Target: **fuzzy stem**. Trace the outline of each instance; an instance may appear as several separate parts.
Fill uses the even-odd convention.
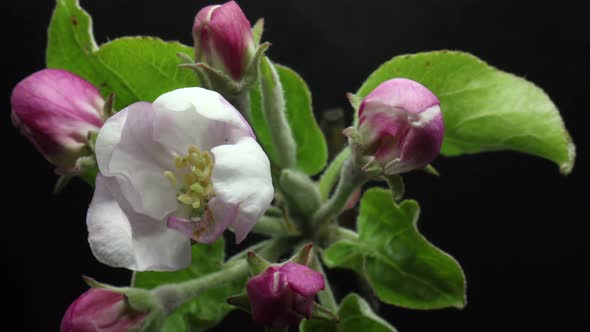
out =
[[[248,265],[246,259],[240,259],[226,264],[224,268],[219,271],[191,280],[175,284],[168,284],[160,286],[152,290],[155,297],[159,299],[164,311],[168,314],[172,312],[183,304],[207,290],[228,282],[248,276]],[[274,261],[279,258],[282,253],[288,249],[290,242],[283,238],[278,238],[269,242],[268,246],[260,249],[259,254]]]
[[[319,256],[316,251],[312,260],[311,264],[311,268],[324,275],[325,281],[325,289],[317,293],[317,295],[321,305],[334,313],[338,311],[339,306],[334,296],[331,286],[324,270],[321,263]]]
[[[355,190],[359,188],[369,180],[368,176],[356,164],[352,158],[350,158],[345,161],[340,174],[339,182],[332,197],[312,216],[312,223],[315,228],[328,223],[338,216],[344,209],[347,203]]]
[[[249,121],[251,121],[250,116],[251,118],[250,101],[250,97],[249,90],[246,90],[241,92],[236,96],[234,97],[229,100],[232,105]]]

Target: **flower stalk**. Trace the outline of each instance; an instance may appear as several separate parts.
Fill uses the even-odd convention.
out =
[[[370,178],[355,161],[354,158],[349,158],[344,163],[341,170],[339,181],[334,193],[329,200],[322,205],[313,216],[311,222],[314,228],[318,229],[322,226],[328,224],[338,216],[346,207],[349,200],[357,189],[367,182]]]
[[[152,293],[160,302],[166,314],[169,314],[185,303],[207,290],[221,285],[228,282],[246,277],[249,271],[247,260],[243,258],[238,260],[233,260],[225,264],[224,268],[219,271],[188,281],[175,284],[166,284],[153,289]],[[288,250],[291,243],[288,239],[282,238],[277,238],[272,240],[264,247],[259,250],[258,254],[273,261],[279,258],[281,254]]]

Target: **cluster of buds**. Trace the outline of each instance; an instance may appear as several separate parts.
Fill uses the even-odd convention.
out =
[[[241,242],[274,198],[269,163],[246,120],[223,98],[215,92],[197,88],[176,90],[163,95],[152,104],[142,103],[133,104],[107,120],[111,114],[112,100],[105,101],[95,86],[70,72],[57,69],[46,69],[31,75],[16,85],[11,98],[13,123],[63,175],[81,174],[89,159],[102,168],[88,218],[90,242],[96,256],[108,265],[140,270],[176,270],[190,264],[190,240],[210,243],[217,240],[227,227],[233,228]],[[369,177],[388,178],[413,170],[427,167],[441,151],[444,129],[439,99],[420,83],[400,78],[384,82],[363,99],[358,108],[358,124],[343,131],[350,141],[354,163]],[[196,62],[183,64],[195,70],[204,87],[217,91],[229,99],[240,96],[257,80],[262,56],[269,44],[259,44],[263,23],[257,24],[254,35],[248,20],[235,2],[231,1],[221,5],[206,6],[196,16],[193,28]],[[339,320],[334,313],[314,302],[315,297],[325,286],[324,275],[309,268],[311,245],[307,245],[284,264],[271,264],[251,251],[248,256],[251,275],[244,294],[229,298],[229,302],[251,312],[255,322],[270,328],[281,328],[296,325],[303,319]],[[135,331],[163,318],[157,304],[139,305],[130,302],[129,294],[111,289],[92,288],[70,305],[62,321],[61,331]],[[141,149],[146,142],[174,148],[182,145],[188,153],[175,159],[174,168],[166,168],[160,163],[169,154],[163,147],[160,155]],[[127,163],[110,163],[118,149],[129,151]],[[152,235],[159,234],[159,243],[139,232],[118,232],[132,226]],[[199,123],[218,135],[191,135]],[[138,159],[143,167],[153,170],[153,177],[135,173]],[[144,128],[159,128],[159,136],[144,132]],[[153,299],[148,291],[139,291],[139,298]],[[358,189],[348,203],[351,208],[358,200]],[[134,235],[148,242],[138,246]],[[196,145],[208,147],[211,151],[200,151]],[[142,134],[140,142],[134,140],[138,132]],[[102,126],[102,139],[96,139]],[[160,246],[157,256],[151,251]]]
[[[443,120],[439,101],[435,95],[424,86],[412,80],[400,78],[385,81],[363,99],[358,110],[358,123],[356,127],[347,128],[344,133],[349,139],[357,163],[369,174],[379,176],[391,176],[428,166],[440,152],[444,134]]]

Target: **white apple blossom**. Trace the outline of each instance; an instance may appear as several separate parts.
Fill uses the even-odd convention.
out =
[[[237,243],[241,242],[270,204],[273,194],[269,160],[256,141],[250,126],[237,110],[216,92],[200,88],[184,88],[161,95],[153,104],[141,102],[127,107],[110,118],[100,130],[96,144],[96,155],[100,171],[96,181],[96,189],[87,216],[90,246],[98,260],[108,265],[136,270],[176,270],[189,266],[191,259],[190,239],[208,244],[218,239],[229,226],[235,233]]]

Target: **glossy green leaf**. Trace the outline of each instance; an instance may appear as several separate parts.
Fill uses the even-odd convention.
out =
[[[514,75],[498,70],[472,55],[460,52],[444,51],[437,51],[396,57],[384,64],[370,75],[357,94],[363,98],[382,82],[397,77],[408,78],[419,82],[435,93],[440,100],[445,124],[445,135],[442,153],[448,156],[499,150],[512,150],[534,155],[548,159],[558,164],[562,173],[570,173],[574,165],[575,147],[565,127],[558,110],[546,93],[534,84]]]
[[[374,313],[366,301],[356,294],[352,293],[344,298],[341,303],[338,312],[341,321],[337,324],[325,321],[309,320],[303,321],[300,326],[300,331],[305,332],[393,332],[397,331],[394,327]]]
[[[166,92],[183,87],[198,86],[198,81],[192,71],[177,67],[180,62],[177,53],[193,54],[192,49],[177,42],[167,42],[151,37],[127,37],[116,39],[98,47],[93,37],[91,17],[79,6],[78,0],[58,0],[49,28],[46,58],[48,68],[56,68],[68,70],[81,76],[99,88],[105,97],[112,93],[116,93],[115,108],[120,109],[138,101],[146,101],[151,102],[160,95]]]
[[[311,175],[316,174],[324,168],[328,157],[326,141],[314,117],[311,102],[311,95],[305,82],[296,72],[289,68],[281,65],[275,64],[284,92],[287,120],[292,130],[297,147],[296,156],[297,161],[296,168],[305,173]],[[260,87],[254,87],[250,92],[251,106],[251,112],[250,123],[253,127],[259,141],[272,161],[277,164],[278,160],[276,152],[271,144],[271,137],[262,110],[262,103]]]
[[[230,283],[226,283],[203,292],[199,296],[180,307],[166,321],[164,331],[168,332],[197,331],[203,331],[219,323],[234,307],[226,303],[227,298],[242,291],[246,278],[242,280]],[[200,244],[192,245],[192,265],[186,269],[173,272],[137,272],[134,281],[134,287],[151,289],[160,285],[186,281],[219,271],[222,266],[224,258],[224,242],[222,238],[212,245]]]
[[[365,276],[378,297],[384,302],[404,307],[418,309],[432,309],[448,307],[463,307],[465,303],[465,278],[460,266],[453,258],[428,242],[419,233],[416,226],[419,214],[419,207],[416,201],[408,200],[402,201],[399,205],[394,202],[390,191],[378,187],[366,191],[361,201],[360,214],[357,221],[359,232],[358,240],[345,240],[337,242],[324,252],[324,260],[328,266],[350,268]]]

